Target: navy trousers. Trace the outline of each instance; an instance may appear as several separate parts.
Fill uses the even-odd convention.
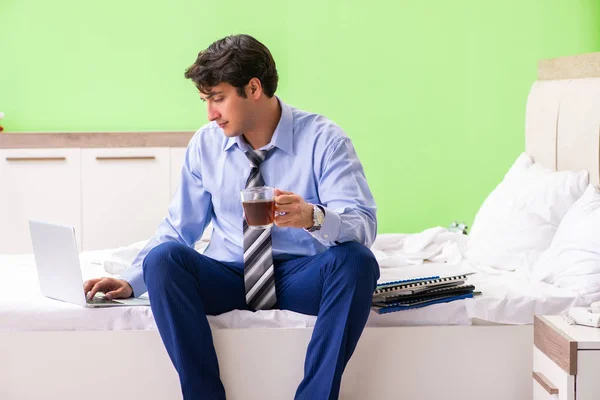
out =
[[[188,247],[174,242],[166,242],[152,249],[143,262],[143,274],[148,290],[152,310],[161,338],[178,373],[184,400],[221,400],[227,398],[219,375],[219,367],[206,315],[217,315],[236,309],[246,309],[243,273],[243,264],[220,262],[203,255]],[[346,242],[317,255],[275,263],[275,279],[277,298],[277,308],[318,316],[308,348],[304,368],[304,377],[297,389],[295,400],[325,400],[338,398],[343,371],[354,350],[368,318],[372,296],[379,274],[379,266],[372,252],[364,246],[355,242]]]

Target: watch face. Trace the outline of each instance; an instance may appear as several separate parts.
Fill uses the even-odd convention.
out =
[[[322,211],[318,206],[314,206],[314,211],[315,221],[316,225],[322,225],[324,219],[324,215]]]
[[[322,212],[318,212],[317,217],[318,224],[321,225],[323,224],[324,216]]]

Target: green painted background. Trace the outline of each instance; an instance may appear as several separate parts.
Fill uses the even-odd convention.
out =
[[[170,1],[114,0],[0,0],[0,111],[7,113],[3,125],[10,132],[39,131],[195,130],[206,122],[206,112],[191,83],[183,78],[184,69],[193,62],[198,51],[220,37],[234,33],[250,33],[269,46],[277,62],[281,79],[278,94],[289,104],[326,115],[341,125],[354,140],[379,207],[380,232],[413,232],[461,218],[470,223],[482,201],[524,147],[524,115],[527,93],[536,76],[537,59],[600,51],[600,0],[516,0],[494,1],[468,0],[446,1],[313,0],[293,1],[271,0]]]

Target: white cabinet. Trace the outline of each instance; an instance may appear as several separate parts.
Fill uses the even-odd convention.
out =
[[[185,160],[186,148],[170,148],[170,174],[171,172],[170,189],[171,197],[173,196],[180,183],[181,177],[181,171]]]
[[[569,325],[559,316],[535,316],[534,325],[533,400],[597,400],[600,396],[600,329],[576,325]]]
[[[540,350],[534,346],[533,367],[533,376],[534,400],[545,400],[549,399],[562,400],[575,400],[575,377],[562,369]]]
[[[31,253],[31,243],[28,224],[28,220],[33,219],[75,226],[78,242],[81,243],[81,198],[80,149],[66,148],[54,149],[0,149],[0,253],[6,254]]]
[[[83,230],[82,245],[83,250],[93,250],[117,247],[148,239],[154,235],[158,223],[165,217],[170,199],[170,148],[100,148],[89,149],[81,149],[82,215]]]
[[[32,253],[28,221],[32,219],[73,226],[80,251],[115,248],[151,238],[154,234],[159,223],[167,214],[169,204],[179,183],[187,145],[195,132],[172,131],[152,132],[108,132],[0,134],[0,254]]]

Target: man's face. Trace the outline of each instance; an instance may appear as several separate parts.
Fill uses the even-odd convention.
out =
[[[253,103],[250,98],[244,98],[239,95],[236,88],[227,83],[221,83],[212,87],[208,93],[200,93],[200,96],[207,106],[208,119],[211,121],[216,121],[223,130],[224,134],[229,137],[234,137],[244,133],[252,128],[252,109]]]

